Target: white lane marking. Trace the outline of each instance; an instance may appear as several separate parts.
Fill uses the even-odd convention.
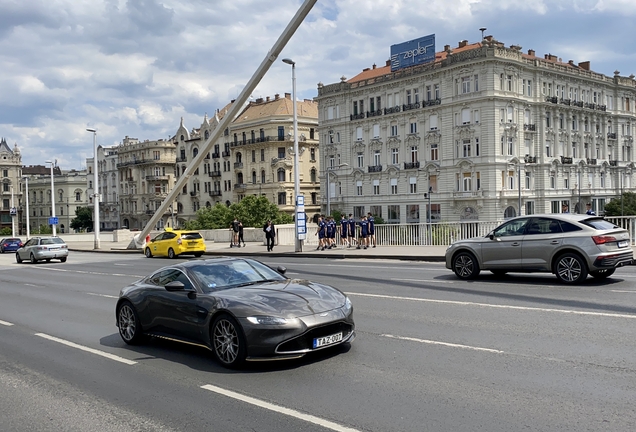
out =
[[[293,275],[298,275],[301,273],[293,272],[286,272],[286,274]]]
[[[389,338],[416,342],[426,344],[438,345],[457,348],[488,352],[493,353],[500,354],[504,354],[505,352],[500,350],[478,347],[459,344],[437,341],[421,339],[417,338],[407,337],[398,336],[386,334],[381,334],[380,336]]]
[[[557,309],[530,307],[478,303],[474,302],[456,301],[418,298],[393,296],[361,293],[349,292],[345,292],[346,295],[388,299],[396,300],[411,301],[445,304],[494,308],[520,310],[530,311],[549,312],[569,314],[580,315],[599,316],[606,317],[619,318],[636,319],[636,315],[582,311],[562,309]]]
[[[129,264],[115,263],[112,265],[117,266],[130,266]]]
[[[370,265],[364,267],[371,267],[374,269],[383,269],[396,270],[397,267],[401,270],[415,270],[419,271],[424,270],[439,270],[439,268],[418,267],[384,266],[380,266]],[[320,267],[334,267],[351,268],[359,269],[362,268],[358,265],[350,265],[328,264],[320,264]],[[316,267],[316,264],[308,263],[293,263],[293,266],[307,266]],[[290,261],[285,263],[274,263],[269,265],[274,265],[291,266]],[[435,264],[436,263],[427,262],[427,265]],[[367,260],[364,261],[367,262]]]
[[[141,278],[145,276],[137,275],[126,274],[110,273],[94,272],[75,270],[64,269],[46,268],[46,269],[42,267],[37,269],[49,271],[55,271],[72,273],[85,274],[96,275],[113,276],[130,277]],[[33,267],[36,268],[38,267]]]
[[[28,283],[24,283],[25,286],[36,287],[41,287],[38,285]]]
[[[276,412],[324,427],[324,428],[340,432],[359,432],[358,430],[340,425],[336,423],[311,415],[277,405],[235,392],[211,385],[203,385],[201,388],[247,403],[272,411]]]
[[[421,282],[430,282],[441,283],[452,284],[455,282],[453,281],[449,281],[433,279],[414,279],[396,278],[392,278],[390,280],[396,281],[400,281]]]
[[[119,362],[129,365],[133,365],[137,363],[137,362],[130,360],[102,351],[91,348],[81,345],[62,339],[42,333],[36,333],[35,335],[61,344],[97,355]]]
[[[620,293],[636,293],[636,291],[634,290],[611,290],[611,292]]]
[[[120,296],[104,295],[106,294],[90,293],[91,292],[87,293],[86,294],[94,296],[104,297],[107,298],[118,299],[119,297]]]
[[[7,326],[13,326],[14,324],[9,322],[3,321],[0,320],[0,325]]]

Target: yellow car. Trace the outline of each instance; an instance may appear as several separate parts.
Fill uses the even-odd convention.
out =
[[[200,233],[195,231],[187,231],[166,229],[166,231],[158,235],[146,244],[144,251],[146,257],[151,258],[154,256],[166,256],[170,258],[175,258],[180,255],[189,254],[199,258],[206,250],[206,248],[204,240]]]

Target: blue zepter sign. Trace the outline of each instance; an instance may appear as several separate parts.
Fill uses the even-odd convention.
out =
[[[391,71],[395,71],[407,67],[430,62],[435,60],[435,35],[431,34],[414,40],[391,46]]]

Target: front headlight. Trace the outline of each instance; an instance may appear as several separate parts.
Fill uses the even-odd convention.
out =
[[[352,309],[352,304],[351,300],[347,297],[345,297],[345,309],[348,311]]]
[[[253,324],[264,325],[283,325],[291,323],[295,321],[295,319],[287,319],[279,317],[269,316],[252,316],[246,318],[249,322]]]

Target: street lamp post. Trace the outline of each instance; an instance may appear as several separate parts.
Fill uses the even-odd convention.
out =
[[[96,138],[96,134],[97,130],[93,128],[87,128],[86,131],[93,133],[93,141],[94,159],[93,163],[94,177],[93,193],[94,215],[94,249],[100,249],[100,231],[99,208],[100,196],[99,198],[98,169],[98,160]]]
[[[15,227],[15,219],[17,216],[16,212],[15,214],[14,194],[14,189],[12,185],[11,187],[11,210],[12,230],[12,236],[16,238]]]
[[[297,112],[296,101],[296,87],[295,62],[288,58],[284,58],[283,62],[292,66],[292,78],[293,124],[294,144],[293,148],[294,156],[294,211],[295,215],[294,219],[295,223],[295,252],[302,252],[302,242],[299,237],[299,232],[298,198],[300,194],[299,160],[298,137]]]
[[[51,189],[51,217],[54,218],[56,217],[55,207],[55,203],[54,178],[54,163],[55,162],[51,161],[44,162],[50,164]],[[56,224],[52,223],[54,224],[51,224],[52,228],[52,235],[56,237]]]
[[[30,237],[30,221],[29,216],[30,218],[29,211],[29,200],[28,181],[28,177],[22,177],[25,181],[25,185],[26,205],[26,235],[27,241]]]

